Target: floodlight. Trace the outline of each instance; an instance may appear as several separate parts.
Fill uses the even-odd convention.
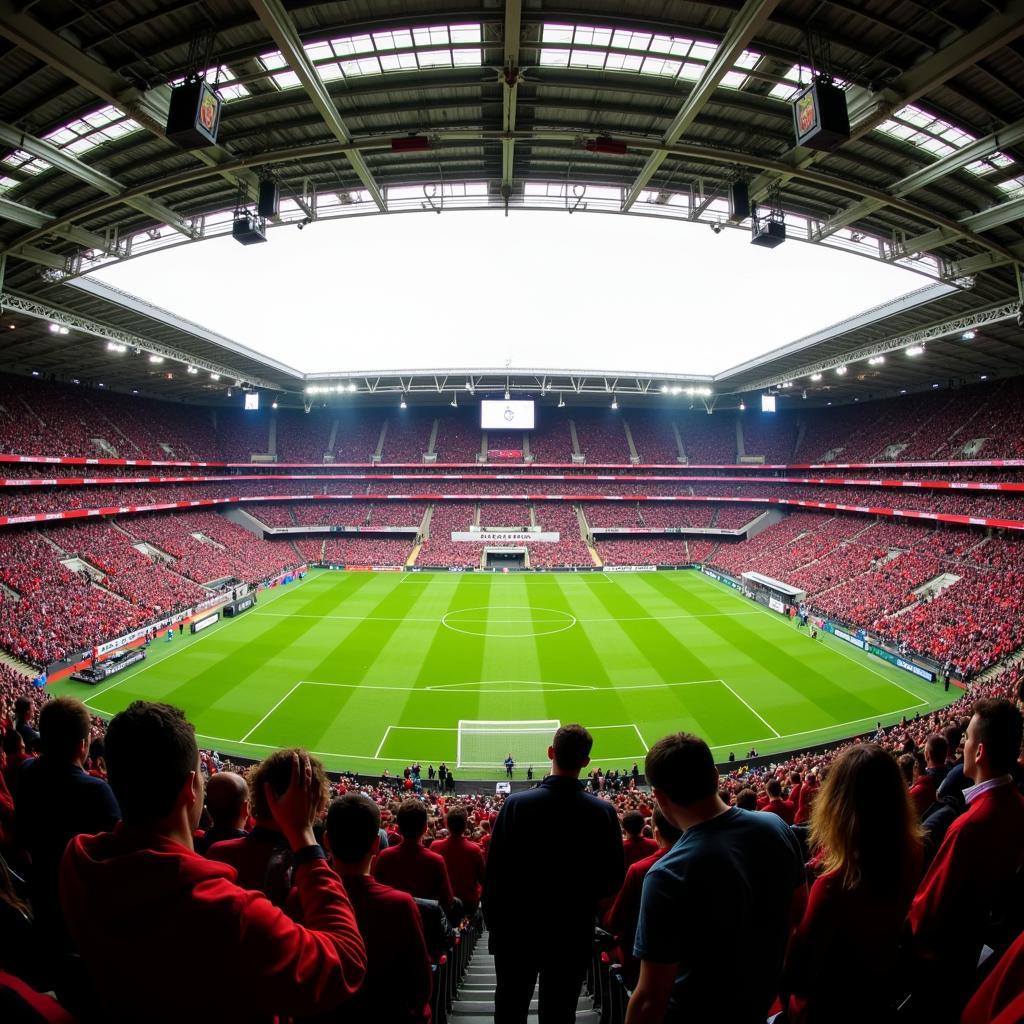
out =
[[[905,350],[908,357],[914,357],[922,355],[925,350],[923,345],[912,345]]]
[[[403,396],[400,401],[400,409],[406,409],[407,405],[404,396]]]
[[[558,408],[563,408],[565,407],[565,403],[562,395],[560,392],[559,397]]]
[[[837,375],[842,376],[847,373],[847,366],[838,366],[835,371]]]
[[[966,330],[961,336],[961,340],[968,342],[973,341],[976,336],[976,332],[973,330]]]
[[[618,406],[617,399],[613,397],[611,404],[611,409],[613,410],[617,410]]]
[[[210,372],[210,379],[214,381],[220,381],[220,375],[214,372]]]
[[[815,373],[811,375],[810,379],[816,382],[822,380],[822,375],[819,371],[819,373]]]

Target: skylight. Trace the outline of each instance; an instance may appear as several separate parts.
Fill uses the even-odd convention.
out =
[[[305,44],[304,50],[324,81],[401,71],[446,67],[477,66],[482,65],[482,31],[479,23],[390,30],[342,37]],[[260,62],[281,90],[299,86],[299,80],[278,50],[260,56]]]
[[[30,154],[21,150],[15,150],[0,161],[0,169],[4,166],[16,169],[28,175],[35,175],[49,169],[52,165],[48,162],[40,158],[34,157]]]
[[[770,91],[768,95],[787,102],[793,99],[805,86],[810,84],[814,77],[814,72],[810,67],[802,65],[794,65],[782,75],[786,82],[776,84]],[[845,88],[848,83],[841,78],[833,77],[832,82],[840,88]]]
[[[44,139],[59,148],[76,156],[141,129],[141,125],[112,106],[108,105],[43,135]]]
[[[698,79],[717,52],[717,44],[683,37],[608,27],[547,23],[543,25],[540,55],[540,66],[585,68],[626,72],[694,81]],[[758,52],[747,50],[742,53],[733,70],[726,73],[721,83],[726,88],[741,88],[749,78],[742,72],[752,70],[762,56]]]
[[[215,87],[219,97],[226,102],[249,96],[250,92],[245,86],[236,81],[236,76],[227,65],[219,65],[206,69],[203,73],[206,81]],[[186,78],[182,76],[172,81],[172,87],[182,84]]]
[[[876,129],[892,137],[909,143],[939,158],[952,154],[975,141],[976,137],[947,121],[912,104],[895,111],[892,117],[878,125]]]

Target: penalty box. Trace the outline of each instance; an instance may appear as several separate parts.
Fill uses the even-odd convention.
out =
[[[465,770],[500,769],[509,752],[522,768],[532,763],[538,771],[547,765],[546,750],[560,722],[582,721],[595,737],[591,763],[617,766],[643,760],[650,743],[673,731],[688,730],[705,736],[714,749],[760,742],[781,736],[766,719],[721,678],[685,681],[629,684],[607,688],[609,696],[616,695],[625,706],[638,712],[636,722],[592,725],[587,722],[586,707],[577,699],[584,696],[588,705],[605,687],[588,686],[580,690],[567,688],[567,684],[538,685],[535,693],[540,697],[549,691],[548,702],[567,702],[562,706],[549,708],[560,713],[560,719],[457,720],[452,726],[426,726],[387,724],[387,707],[382,705],[377,743],[364,752],[374,759],[410,762],[442,759]],[[294,717],[301,693],[324,687],[376,693],[402,694],[406,700],[452,696],[459,691],[439,688],[301,680],[246,733],[246,739],[258,740],[256,733],[282,713]],[[732,736],[713,736],[700,722],[701,710],[709,705],[728,705]],[[481,690],[500,693],[502,688],[480,681]],[[666,690],[681,698],[666,703]]]

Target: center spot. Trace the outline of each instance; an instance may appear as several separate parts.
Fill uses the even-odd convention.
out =
[[[499,606],[491,605],[458,609],[446,613],[441,620],[442,624],[451,630],[468,635],[492,638],[522,638],[544,636],[566,631],[576,624],[576,618],[564,610],[523,606]]]

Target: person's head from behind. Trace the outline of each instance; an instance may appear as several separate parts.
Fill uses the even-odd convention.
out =
[[[773,778],[768,781],[766,785],[766,793],[770,799],[780,799],[782,794],[782,789],[781,784],[778,779]]]
[[[372,799],[361,793],[348,793],[331,803],[327,813],[326,835],[332,858],[337,866],[368,868],[369,861],[378,849],[381,817],[380,808]]]
[[[33,705],[30,699],[24,696],[20,696],[15,700],[14,709],[14,717],[16,723],[26,723],[31,721]]]
[[[238,829],[242,828],[250,813],[249,789],[245,779],[236,773],[223,771],[214,774],[206,784],[206,807],[213,821],[214,827],[225,829]]]
[[[548,756],[554,764],[557,773],[576,776],[589,764],[593,738],[589,731],[579,724],[569,724],[559,727],[548,750]]]
[[[915,777],[915,759],[913,754],[908,753],[904,753],[896,760],[902,776],[908,787],[913,784]]]
[[[942,734],[947,742],[947,758],[955,758],[963,737],[964,729],[958,724],[951,724],[942,729]]]
[[[446,817],[446,824],[450,834],[453,837],[459,837],[464,835],[467,826],[468,816],[466,810],[461,807],[455,807],[448,811]]]
[[[927,737],[924,746],[924,754],[927,767],[936,768],[944,766],[948,753],[948,744],[946,738],[939,734],[932,734]]]
[[[263,760],[249,774],[250,805],[253,817],[262,827],[277,828],[266,792],[268,785],[276,798],[281,798],[289,788],[297,755],[300,764],[307,758],[311,769],[311,783],[314,790],[320,792],[320,801],[314,810],[317,818],[327,805],[330,797],[330,784],[321,762],[301,748],[289,748],[276,751]]]
[[[689,818],[692,811],[699,811],[700,806],[714,801],[718,809],[718,774],[710,749],[704,740],[691,734],[680,732],[665,737],[655,743],[647,753],[645,761],[645,775],[652,788],[656,801],[670,821],[681,827],[681,818]]]
[[[106,733],[106,757],[108,780],[118,801],[124,824],[164,830],[188,823],[189,834],[197,827],[203,807],[203,784],[194,729],[180,709],[161,703],[135,701],[112,719]]]
[[[639,811],[634,810],[628,812],[623,816],[622,823],[622,827],[627,836],[635,839],[640,837],[643,831],[645,822],[644,817]]]
[[[427,808],[421,801],[411,798],[402,802],[396,816],[398,829],[404,840],[416,842],[420,839],[426,830],[428,819]]]
[[[669,821],[660,807],[655,807],[652,813],[652,829],[654,836],[660,847],[665,848],[672,847],[682,834],[682,831]]]
[[[4,734],[0,747],[6,757],[19,757],[25,753],[25,746],[24,739],[20,733],[13,729],[9,729]]]
[[[753,811],[757,810],[757,795],[754,789],[748,787],[741,790],[736,794],[735,801],[735,806],[744,810]]]
[[[821,855],[824,872],[836,872],[843,888],[853,890],[865,887],[878,892],[892,892],[905,882],[916,861],[921,832],[903,775],[894,758],[876,743],[854,745],[841,752],[833,763],[813,806],[810,825],[811,846]]]
[[[1021,712],[1008,700],[989,698],[975,702],[972,716],[968,725],[964,747],[964,774],[976,784],[1005,775],[1011,771],[1021,754],[1023,724]]]
[[[83,763],[87,754],[91,727],[90,715],[82,702],[72,697],[59,697],[45,703],[39,717],[40,746],[46,757],[56,760]]]

